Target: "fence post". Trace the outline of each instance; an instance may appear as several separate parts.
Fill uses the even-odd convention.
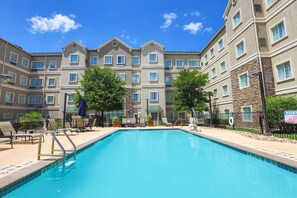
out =
[[[233,126],[232,127],[234,131],[235,129],[235,122],[234,113],[232,111],[233,122]]]

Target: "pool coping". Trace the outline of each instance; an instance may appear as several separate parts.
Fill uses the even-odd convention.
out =
[[[0,179],[0,198],[11,192],[16,189],[30,181],[53,167],[57,166],[57,165],[62,163],[63,159],[63,157],[56,157],[53,159],[46,159],[40,160],[40,161],[22,169],[8,175]],[[99,141],[113,134],[118,131],[119,131],[119,129],[115,129],[107,133],[100,135],[97,137],[93,139],[78,145],[77,146],[77,153],[79,153],[83,151]],[[73,155],[73,153],[67,155],[67,159],[71,158]]]
[[[282,168],[286,169],[290,171],[297,173],[297,161],[291,160],[284,157],[269,153],[246,146],[214,137],[208,135],[200,132],[194,131],[189,130],[184,128],[144,128],[119,128],[111,131],[105,134],[103,134],[93,139],[83,143],[77,146],[77,153],[81,152],[101,140],[119,131],[132,130],[180,130],[197,136],[203,138],[207,139],[231,148],[236,150],[240,152],[250,153],[256,157],[259,157],[263,160],[269,160],[268,163],[275,163]],[[45,159],[31,165],[8,175],[0,179],[0,197],[4,196],[12,191],[44,173],[53,167],[57,165],[62,163],[62,157],[52,159]],[[71,158],[72,154],[67,155],[67,159]],[[293,171],[289,168],[295,169]]]

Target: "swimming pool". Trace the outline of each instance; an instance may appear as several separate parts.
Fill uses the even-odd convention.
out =
[[[273,164],[236,150],[203,138],[178,130],[124,130],[116,133],[98,142],[84,151],[78,154],[76,163],[62,171],[61,166],[57,166],[5,196],[14,198],[29,197],[64,197],[79,198],[86,197],[119,198],[160,198],[233,197],[277,197],[297,197],[297,174],[281,168]]]

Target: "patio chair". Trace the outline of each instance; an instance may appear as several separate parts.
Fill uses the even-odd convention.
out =
[[[56,135],[59,135],[60,131],[61,133],[63,129],[58,127],[58,124],[55,119],[48,119],[49,123],[49,128],[48,126],[49,130],[50,130],[54,131]],[[72,136],[74,131],[75,132],[78,134],[79,133],[75,131],[72,127],[70,122],[65,122],[65,130],[71,132],[71,134]]]
[[[140,118],[139,121],[139,126],[141,127],[145,127],[145,119],[144,118]]]
[[[165,117],[163,118],[162,119],[163,124],[165,124],[167,126],[172,126],[172,123],[168,123],[167,118]]]
[[[1,132],[3,131],[0,131],[0,144],[3,143],[10,143],[11,147],[12,149],[13,147],[13,139],[12,134],[10,137],[6,136]]]
[[[127,125],[127,119],[126,118],[122,118],[121,127],[126,127]]]
[[[132,127],[136,127],[136,118],[131,118],[130,121],[130,125],[128,126]]]
[[[72,120],[74,120],[74,124],[73,128],[76,129],[77,133],[79,130],[80,132],[85,131],[85,128],[84,119],[80,117],[78,117],[80,118],[76,117]]]
[[[28,136],[28,138],[32,140],[32,145],[34,142],[34,138],[38,139],[40,136],[41,134],[43,137],[43,133],[22,133],[18,134],[13,127],[11,123],[12,122],[0,122],[0,129],[3,135],[3,137],[10,138],[15,137],[17,139],[18,137],[23,138],[21,137],[25,138],[25,143]],[[43,140],[44,142],[44,137]]]

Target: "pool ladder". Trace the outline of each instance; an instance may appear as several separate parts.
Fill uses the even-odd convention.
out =
[[[175,126],[176,124],[180,119],[181,123],[181,129],[183,124],[182,123],[182,118],[178,118],[174,123],[172,126],[172,130]]]
[[[72,145],[73,146],[73,150],[66,150],[56,136],[54,131],[47,131],[51,134],[52,138],[51,153],[52,154],[41,154],[42,141],[43,137],[42,136],[43,134],[40,135],[38,149],[38,155],[37,160],[40,160],[42,156],[48,156],[59,157],[63,156],[63,169],[65,166],[69,166],[75,162],[76,158],[76,146],[66,132],[66,130],[64,129],[60,130],[62,131],[68,140]],[[73,153],[73,161],[70,161],[66,163],[66,158],[67,154],[70,154]],[[59,150],[55,150],[54,145],[55,147],[55,142],[57,143],[60,148]],[[54,154],[55,151],[62,151],[62,154]]]

